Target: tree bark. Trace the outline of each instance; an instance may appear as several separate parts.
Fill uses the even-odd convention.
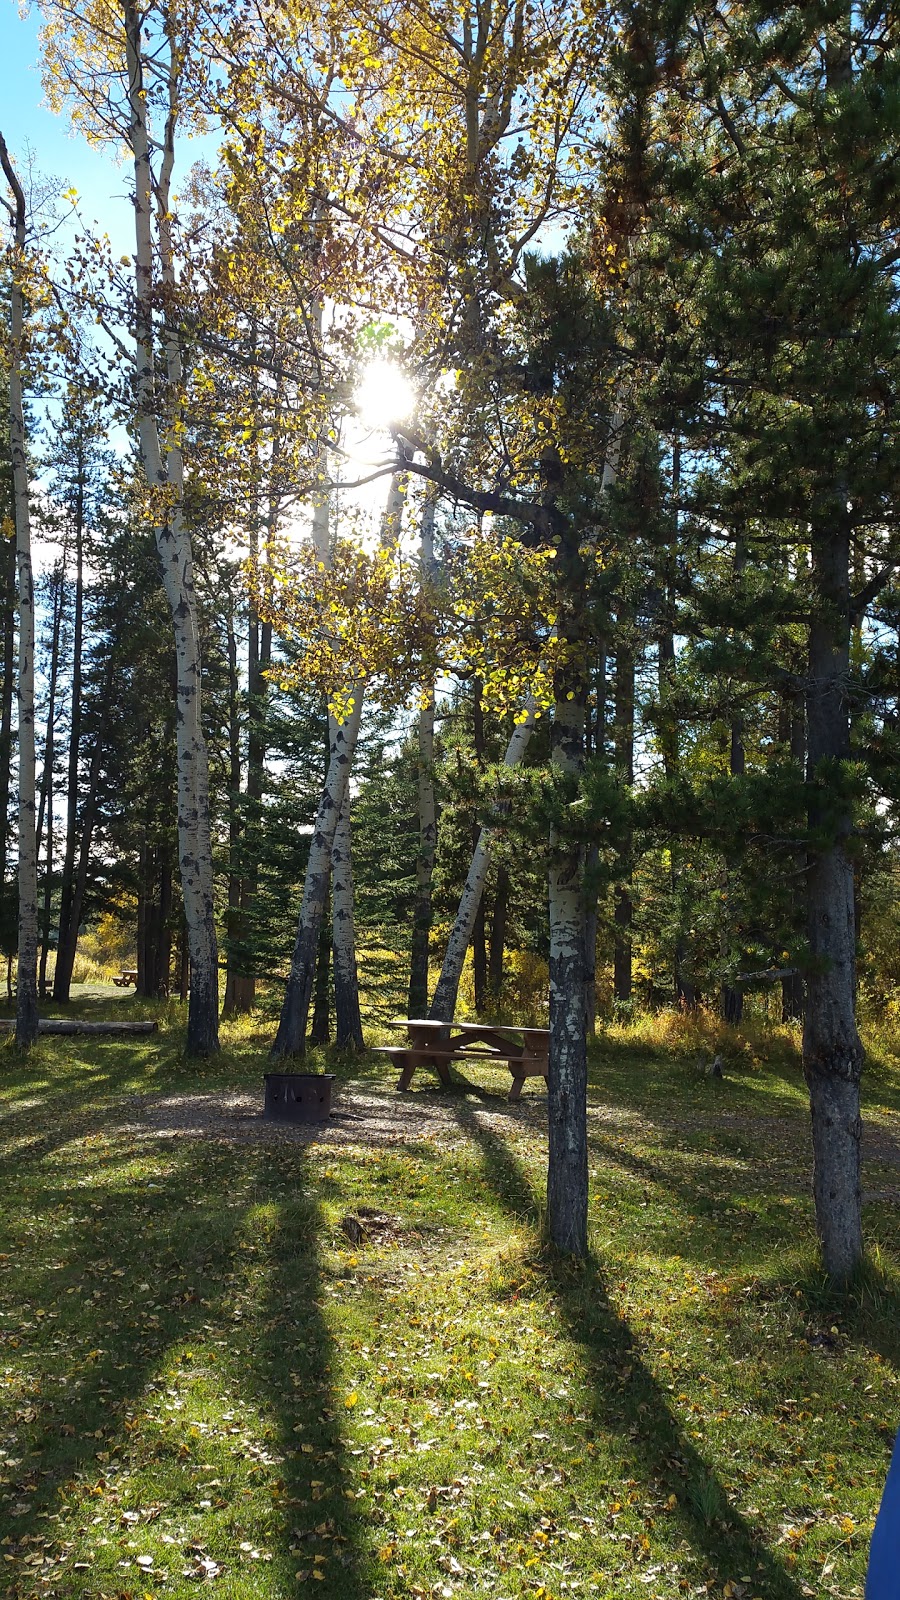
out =
[[[314,985],[313,1014],[309,1035],[309,1044],[317,1046],[327,1045],[330,1040],[330,987],[331,965],[331,929],[329,923],[329,887],[327,886],[318,936]]]
[[[456,918],[450,936],[441,972],[428,1014],[430,1019],[451,1023],[454,1014],[465,955],[470,942],[489,867],[493,829],[485,826],[480,833],[468,872]],[[504,765],[511,767],[518,765],[524,757],[534,726],[535,718],[534,708],[529,700],[525,718],[515,727],[504,757]]]
[[[590,845],[587,852],[585,867],[586,900],[584,978],[585,1002],[585,1022],[588,1039],[596,1036],[598,904],[598,893],[595,876],[599,863],[599,846]],[[601,640],[598,656],[596,682],[596,715],[591,743],[590,717],[586,716],[586,754],[604,758],[606,740],[607,658],[605,642]]]
[[[130,113],[129,140],[134,159],[136,244],[135,263],[135,392],[140,453],[153,504],[156,543],[174,626],[177,681],[176,747],[177,751],[179,861],[189,946],[190,978],[187,1047],[189,1055],[206,1056],[218,1050],[218,959],[214,915],[207,748],[201,721],[201,662],[191,543],[183,508],[183,457],[174,432],[164,460],[158,427],[153,318],[154,286],[151,208],[154,189],[143,70],[141,15],[134,0],[124,0]],[[174,158],[174,135],[177,107],[177,55],[171,41],[169,103],[160,180],[156,190],[163,288],[171,295],[175,285],[169,225],[169,186]],[[177,421],[182,383],[181,358],[178,334],[168,310],[163,328],[170,427]]]
[[[635,659],[633,647],[627,636],[633,626],[633,619],[628,611],[618,617],[619,637],[616,655],[614,736],[616,765],[621,779],[631,788],[634,783],[634,729]],[[622,838],[619,854],[618,872],[619,878],[615,893],[614,906],[615,941],[614,948],[614,1000],[627,1004],[632,999],[632,930],[633,914],[632,881],[633,837],[629,830]]]
[[[825,1270],[837,1280],[846,1280],[858,1266],[863,1256],[860,1169],[860,1078],[864,1056],[855,1021],[855,928],[853,870],[847,847],[853,824],[851,804],[840,793],[846,778],[841,764],[850,761],[849,661],[850,657],[850,533],[846,491],[836,493],[833,522],[827,527],[814,528],[811,547],[814,614],[809,633],[807,784],[810,843],[807,877],[807,926],[810,955],[803,1037],[803,1064],[810,1095],[814,1157],[813,1184],[817,1227]]]
[[[19,625],[18,690],[19,801],[18,806],[18,938],[16,1044],[26,1050],[36,1041],[38,1027],[37,972],[38,909],[35,783],[35,608],[31,548],[30,495],[22,382],[25,336],[23,276],[25,271],[26,203],[5,143],[0,134],[0,162],[14,198],[15,256],[10,293],[9,421],[15,510]]]
[[[333,911],[333,952],[336,1026],[336,1043],[339,1049],[358,1050],[365,1048],[361,1018],[353,916],[354,908],[352,866],[352,845],[349,786],[335,834],[332,852]]]
[[[736,716],[732,721],[730,732],[729,767],[731,776],[742,776],[745,771],[745,750],[743,742],[743,720]],[[742,989],[725,983],[722,990],[722,1011],[725,1022],[733,1026],[739,1025],[743,1017],[744,994]],[[726,896],[728,893],[729,865],[726,861]],[[726,912],[729,903],[726,899]]]
[[[52,885],[54,850],[54,783],[56,703],[58,682],[61,626],[64,607],[66,564],[65,542],[54,595],[51,641],[51,653],[43,766],[36,834],[36,855],[39,861],[45,821],[47,830],[38,987],[39,1000],[43,1002],[47,995],[47,973],[52,913]]]
[[[437,820],[434,775],[434,745],[435,699],[434,685],[429,683],[419,710],[417,733],[417,774],[419,841],[416,863],[416,891],[413,919],[408,1007],[408,1017],[422,1017],[428,1003],[428,977],[430,941],[432,921],[432,891],[437,839]],[[423,588],[434,581],[434,533],[435,501],[433,493],[428,493],[423,509],[421,528],[420,571]]]
[[[64,939],[61,933],[57,951],[57,969],[65,995],[69,994],[88,877],[93,833],[98,813],[98,797],[105,729],[101,722],[93,749],[86,796],[81,821],[81,835],[73,889],[70,916]],[[54,998],[56,994],[56,983],[54,983]]]
[[[311,843],[294,951],[278,1029],[271,1053],[274,1059],[303,1055],[315,964],[317,939],[328,888],[334,836],[348,790],[350,772],[358,735],[362,706],[362,685],[355,690],[352,710],[346,721],[338,726],[331,749],[327,779],[321,798]]]
[[[17,593],[16,544],[15,538],[9,540],[3,559],[5,564],[3,606],[3,681],[0,696],[0,833],[2,837],[2,871],[0,877],[5,889],[9,828],[10,790],[12,763],[12,706],[14,697]],[[14,521],[14,495],[12,508]]]
[[[584,995],[584,961],[585,907],[583,891],[584,851],[577,843],[557,835],[551,836],[551,861],[549,875],[550,961],[550,1038],[548,1092],[549,1139],[548,1144],[547,1221],[549,1238],[559,1250],[582,1257],[587,1251],[588,1160],[587,1149],[587,1067]],[[564,775],[578,775],[583,767],[586,692],[571,673],[566,673],[556,699],[551,737],[551,763]]]
[[[800,692],[792,699],[788,734],[791,758],[802,771],[806,767],[806,701],[804,693]],[[797,970],[782,979],[782,1022],[802,1022],[805,1003],[805,986],[802,973]],[[805,899],[807,854],[805,847],[800,847],[795,854],[794,867],[794,884],[792,896],[797,922],[803,909],[800,903]]]
[[[80,755],[82,687],[83,609],[84,469],[83,452],[79,448],[75,514],[75,555],[76,561],[73,630],[69,744],[68,749],[66,839],[62,868],[58,949],[72,941],[73,953],[78,930],[71,927],[77,841],[78,787]],[[53,998],[56,1003],[68,1004],[70,980],[57,962],[54,978]]]
[[[485,1011],[487,980],[486,917],[485,893],[483,887],[476,911],[472,934],[474,1003],[476,1015],[482,1016]],[[483,710],[481,700],[481,685],[477,680],[473,687],[473,748],[477,767],[480,773],[483,764],[485,749]],[[473,832],[473,848],[477,847],[480,830],[476,826]]]
[[[228,725],[229,771],[228,815],[229,847],[228,899],[226,922],[227,932],[226,980],[223,1001],[223,1016],[229,1017],[238,1012],[239,970],[246,963],[238,949],[245,923],[244,912],[244,886],[242,870],[243,822],[241,812],[241,746],[237,649],[233,603],[229,602],[227,629],[228,689],[229,720]]]
[[[488,986],[491,997],[496,1002],[501,997],[504,974],[504,959],[510,891],[509,870],[501,863],[497,870],[494,896],[488,957]]]

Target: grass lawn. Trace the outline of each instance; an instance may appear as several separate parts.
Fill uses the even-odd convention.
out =
[[[163,1135],[145,1116],[153,1097],[258,1087],[268,1034],[235,1027],[215,1065],[188,1067],[166,1022],[150,1042],[46,1039],[24,1064],[8,1041],[1,1047],[0,1544],[5,1591],[14,1596],[164,1597],[197,1595],[387,1600],[392,1596],[601,1597],[758,1596],[763,1600],[862,1595],[867,1543],[899,1415],[900,1296],[896,1249],[899,1074],[882,1060],[868,1073],[867,1232],[874,1256],[864,1283],[843,1300],[827,1293],[814,1267],[809,1192],[807,1111],[797,1063],[782,1040],[771,1059],[738,1050],[723,1081],[704,1076],[686,1042],[634,1031],[609,1034],[592,1055],[592,1261],[560,1265],[539,1248],[545,1148],[531,1084],[521,1113],[504,1104],[508,1075],[480,1070],[472,1087],[437,1096],[424,1073],[409,1099],[448,1118],[375,1146],[355,1122],[336,1144]],[[370,1057],[332,1070],[389,1096],[394,1075]],[[389,1218],[354,1247],[340,1221],[365,1206]]]

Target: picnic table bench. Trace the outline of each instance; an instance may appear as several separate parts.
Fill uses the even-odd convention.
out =
[[[451,1062],[482,1060],[507,1063],[513,1079],[509,1095],[510,1101],[519,1101],[526,1077],[534,1076],[547,1077],[549,1052],[549,1029],[477,1023],[450,1023],[429,1019],[394,1019],[389,1026],[407,1031],[407,1045],[380,1047],[377,1051],[395,1060],[401,1068],[398,1090],[407,1090],[417,1068],[423,1064],[436,1070],[440,1081],[448,1086],[451,1081],[449,1066]]]
[[[137,982],[138,974],[137,969],[123,969],[120,975],[113,978],[113,982],[116,986],[121,987],[128,986]]]

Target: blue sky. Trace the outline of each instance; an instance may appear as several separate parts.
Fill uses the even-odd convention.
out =
[[[128,171],[107,152],[90,147],[83,138],[71,137],[66,116],[56,116],[46,107],[40,76],[38,34],[40,19],[36,9],[23,18],[14,0],[0,0],[0,127],[19,169],[26,167],[28,146],[32,151],[35,167],[42,177],[57,183],[60,194],[73,185],[79,192],[79,206],[84,223],[109,234],[117,253],[132,248],[133,217],[128,198]]]

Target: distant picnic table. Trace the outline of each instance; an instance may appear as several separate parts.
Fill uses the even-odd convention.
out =
[[[113,983],[119,987],[125,987],[137,983],[138,974],[137,969],[123,969],[119,976],[113,978]]]
[[[430,1019],[395,1019],[388,1026],[407,1031],[407,1045],[382,1047],[377,1051],[396,1061],[401,1068],[398,1090],[407,1090],[417,1068],[422,1065],[432,1067],[446,1086],[451,1082],[449,1067],[451,1062],[482,1061],[504,1062],[508,1067],[513,1079],[509,1095],[510,1101],[519,1101],[526,1078],[533,1076],[547,1078],[549,1054],[549,1029],[460,1022],[449,1023]]]

